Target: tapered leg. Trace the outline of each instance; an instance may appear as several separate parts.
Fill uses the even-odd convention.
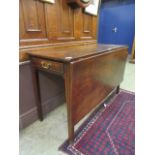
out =
[[[74,140],[74,126],[69,123],[68,126],[68,134],[69,138],[68,136],[69,139],[69,143],[72,143]]]
[[[72,119],[72,109],[71,111],[72,107],[71,109],[72,104],[70,100],[70,94],[68,89],[65,85],[66,99],[67,107],[67,111],[68,125],[68,135],[69,143],[72,143],[74,139],[74,127]]]
[[[120,90],[120,86],[118,85],[116,89],[116,94],[118,94]]]
[[[72,143],[74,139],[74,126],[72,114],[72,95],[71,97],[72,93],[71,80],[70,75],[71,77],[70,66],[69,64],[65,66],[65,78],[64,76],[65,84],[65,93],[67,106],[67,110],[68,126],[68,137],[69,143]]]
[[[33,81],[33,85],[35,94],[36,103],[38,112],[38,116],[41,122],[42,120],[43,122],[43,112],[41,102],[40,90],[39,79],[38,70],[36,69],[32,66],[32,71],[33,79],[32,77]]]

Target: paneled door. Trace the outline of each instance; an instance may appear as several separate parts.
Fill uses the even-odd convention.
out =
[[[98,41],[99,43],[110,44],[115,44],[128,45],[129,47],[129,54],[131,54],[133,39],[134,41],[135,27],[135,4],[131,1],[126,4],[122,2],[116,3],[113,2],[113,3],[108,2],[101,6],[100,13],[99,26]]]

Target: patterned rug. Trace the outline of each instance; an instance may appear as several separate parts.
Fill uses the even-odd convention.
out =
[[[74,144],[69,145],[68,141],[65,141],[59,149],[67,154],[72,155],[134,155],[135,153],[135,104],[134,106],[135,97],[134,93],[123,90],[121,90],[119,94],[115,95],[110,101],[106,101],[97,108],[92,114],[80,127],[75,134],[75,139],[73,143]],[[105,104],[107,105],[105,109]]]

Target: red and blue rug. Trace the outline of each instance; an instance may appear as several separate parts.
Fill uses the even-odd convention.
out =
[[[135,97],[134,93],[123,90],[121,90],[119,94],[115,95],[110,101],[106,101],[97,108],[92,114],[80,127],[75,134],[75,139],[73,143],[69,145],[68,141],[64,142],[65,143],[61,145],[59,149],[67,154],[72,155],[134,155],[135,153],[135,101]],[[105,108],[104,104],[107,104],[106,108]]]

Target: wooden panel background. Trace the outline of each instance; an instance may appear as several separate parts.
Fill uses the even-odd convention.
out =
[[[42,41],[47,40],[46,30],[45,19],[44,5],[41,2],[32,0],[20,0],[20,42],[27,42]]]
[[[20,0],[20,6],[19,4],[20,12],[20,19],[19,23],[20,27],[20,49],[26,49],[31,49],[32,47],[41,46],[49,46],[55,45],[58,43],[75,42],[82,41],[83,44],[86,40],[86,42],[89,40],[96,40],[97,26],[97,17],[84,13],[84,10],[80,8],[74,9],[67,5],[66,1],[64,0],[56,0],[54,4],[44,3],[38,0]],[[21,62],[22,60],[23,55],[21,54],[24,53],[20,50],[20,58]],[[23,61],[25,60],[24,58]]]
[[[74,10],[69,7],[68,6],[64,0],[59,0],[55,2],[56,3],[52,5],[50,4],[46,4],[46,17],[47,31],[49,40],[58,41],[72,40],[76,39],[74,37]]]

